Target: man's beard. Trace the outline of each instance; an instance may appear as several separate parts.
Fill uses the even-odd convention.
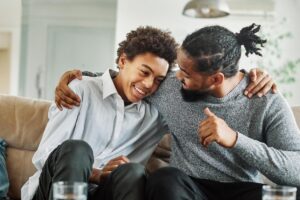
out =
[[[183,100],[187,102],[194,102],[202,99],[208,95],[208,91],[198,92],[200,91],[187,90],[182,87],[180,91],[182,96]]]

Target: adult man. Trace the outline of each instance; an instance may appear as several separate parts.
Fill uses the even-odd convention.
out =
[[[22,188],[22,200],[35,199],[52,199],[52,183],[59,181],[77,181],[95,183],[95,185],[90,185],[89,199],[126,199],[143,198],[143,192],[145,179],[140,174],[144,172],[142,168],[133,164],[113,170],[121,164],[132,162],[145,163],[158,142],[167,130],[165,123],[157,109],[141,99],[156,91],[176,58],[176,43],[169,33],[152,27],[141,27],[128,33],[126,39],[119,44],[117,63],[119,67],[119,74],[112,70],[107,70],[100,78],[88,77],[81,81],[74,81],[69,85],[72,89],[82,100],[81,105],[71,110],[59,111],[54,104],[49,108],[49,120],[37,151],[32,158],[37,171]],[[114,170],[114,175],[106,177]],[[131,168],[135,170],[126,170]],[[129,176],[130,180],[125,178]]]
[[[300,179],[298,175],[300,168],[300,134],[290,109],[287,104],[279,94],[275,95],[268,94],[261,98],[256,98],[249,99],[241,95],[249,81],[249,76],[238,71],[238,64],[241,54],[241,45],[245,46],[246,54],[251,53],[260,54],[256,45],[265,43],[255,33],[259,30],[259,26],[252,25],[243,29],[236,35],[224,28],[217,26],[207,27],[194,32],[185,39],[178,54],[178,62],[180,69],[177,73],[177,77],[180,81],[175,80],[175,74],[171,74],[165,81],[158,92],[149,99],[165,117],[172,135],[172,144],[171,167],[163,168],[151,174],[147,182],[146,195],[147,199],[173,199],[261,199],[261,180],[258,172],[262,173],[276,183],[300,187]],[[173,90],[182,86],[181,90]]]
[[[192,100],[196,103],[175,102],[171,107],[181,106],[180,110],[187,110],[187,112],[173,113],[173,121],[167,121],[173,134],[172,146],[171,167],[162,169],[155,172],[149,177],[146,192],[148,199],[163,200],[192,199],[229,199],[246,200],[261,199],[261,181],[258,172],[262,173],[276,183],[285,185],[300,186],[300,134],[289,106],[279,94],[272,95],[268,94],[262,98],[255,98],[249,99],[239,94],[246,86],[249,78],[244,74],[238,71],[238,64],[241,54],[241,44],[246,48],[246,54],[253,53],[260,55],[257,45],[266,42],[254,34],[261,28],[253,24],[243,29],[237,35],[220,26],[207,27],[194,32],[185,39],[180,49],[177,60],[181,69],[177,74],[178,79],[182,81],[182,97],[187,101]],[[192,122],[182,120],[189,117]],[[181,122],[181,126],[175,125]],[[196,121],[200,121],[197,126]]]

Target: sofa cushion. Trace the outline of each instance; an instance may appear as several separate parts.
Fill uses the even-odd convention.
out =
[[[7,150],[7,166],[9,178],[10,185],[9,189],[8,196],[13,199],[20,199],[21,188],[26,181],[27,181],[29,177],[33,175],[36,170],[32,163],[32,159],[34,152],[34,151],[21,150],[13,148],[8,147]]]

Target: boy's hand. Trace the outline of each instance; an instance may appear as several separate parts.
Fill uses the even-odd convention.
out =
[[[118,157],[117,157],[109,161],[104,167],[101,172],[101,174],[99,182],[104,180],[108,177],[111,172],[121,165],[131,162],[130,161],[126,156],[120,156]]]
[[[251,82],[247,87],[244,92],[244,94],[250,98],[254,95],[261,97],[266,94],[267,94],[271,89],[273,93],[276,93],[277,91],[277,86],[274,82],[271,76],[264,70],[258,69],[260,68],[254,68],[256,69],[251,69],[250,73],[249,73],[251,81]]]

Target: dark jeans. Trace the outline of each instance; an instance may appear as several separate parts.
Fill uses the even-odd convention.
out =
[[[88,179],[91,173],[93,162],[93,153],[91,147],[86,142],[78,140],[68,140],[57,147],[49,156],[43,168],[39,181],[39,186],[32,200],[45,200],[52,199],[52,185],[54,182],[61,181],[88,182]],[[106,182],[100,185],[89,184],[89,190],[88,199],[93,200],[139,200],[144,199],[144,193],[146,177],[145,171],[143,166],[138,164],[131,163],[129,164],[122,165],[112,172],[106,181]]]
[[[146,186],[146,195],[148,200],[261,200],[262,192],[262,184],[242,182],[230,183],[222,183],[220,182],[193,178],[187,175],[181,171],[175,168],[170,167],[166,167],[158,170],[149,176]]]

